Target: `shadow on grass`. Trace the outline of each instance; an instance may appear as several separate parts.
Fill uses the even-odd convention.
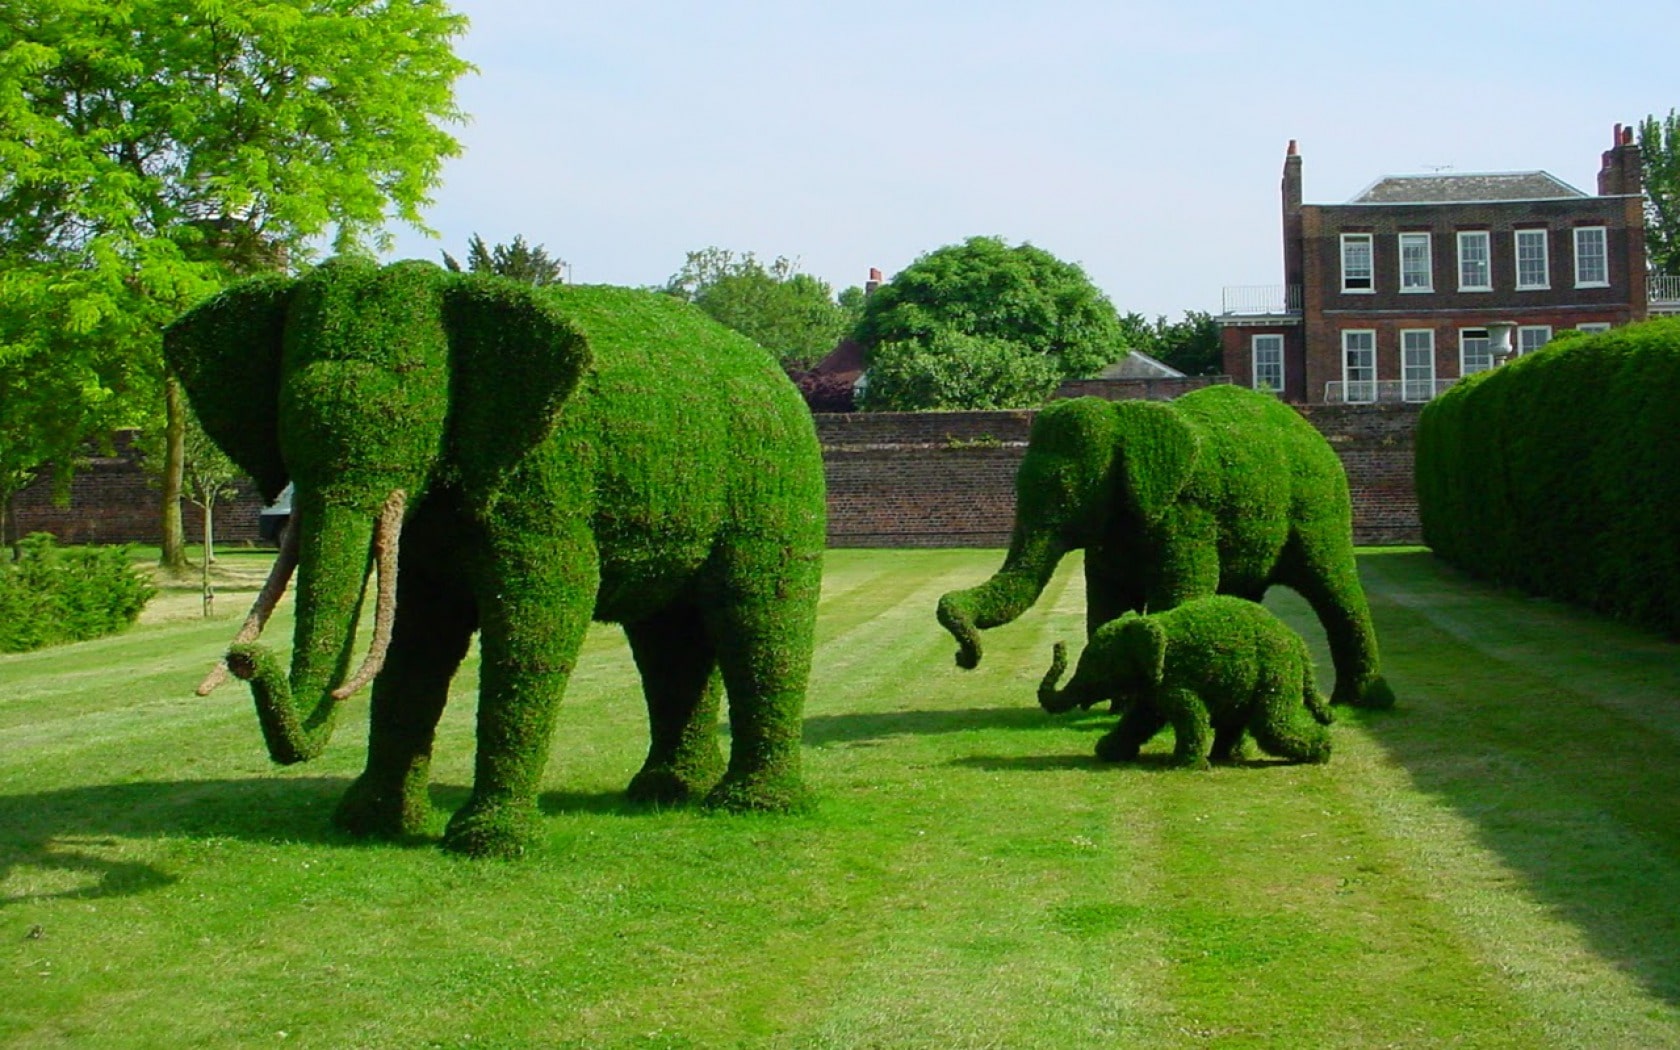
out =
[[[819,747],[839,744],[877,741],[905,735],[932,735],[996,729],[1043,729],[1052,724],[1052,717],[1037,707],[1018,706],[951,710],[909,710],[873,713],[855,713],[807,716],[804,721],[803,740],[807,746]]]
[[[1451,809],[1549,911],[1577,928],[1593,951],[1669,1004],[1680,1005],[1680,913],[1672,905],[1680,891],[1680,645],[1572,608],[1481,585],[1422,552],[1369,558],[1365,573],[1389,674],[1401,696],[1394,712],[1338,710],[1338,719],[1369,734],[1423,796]]]

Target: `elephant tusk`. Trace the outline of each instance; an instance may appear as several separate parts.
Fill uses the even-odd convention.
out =
[[[368,653],[355,673],[330,694],[337,700],[345,700],[373,680],[382,669],[394,627],[399,540],[407,496],[399,488],[391,493],[382,509],[375,528],[374,547],[378,583],[373,636]]]
[[[282,533],[278,555],[270,573],[232,644],[239,645],[253,642],[259,638],[265,625],[285,592],[298,563],[299,542],[296,510]],[[230,670],[227,658],[223,657],[195,690],[197,696],[207,696],[227,679]]]

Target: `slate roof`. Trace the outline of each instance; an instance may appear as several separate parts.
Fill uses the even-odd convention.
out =
[[[1354,204],[1445,203],[1551,200],[1563,198],[1584,198],[1588,195],[1544,171],[1531,172],[1439,174],[1386,176],[1374,183],[1347,203]]]
[[[1183,373],[1140,351],[1133,350],[1128,352],[1127,356],[1103,369],[1095,378],[1102,379],[1129,379],[1184,378]]]

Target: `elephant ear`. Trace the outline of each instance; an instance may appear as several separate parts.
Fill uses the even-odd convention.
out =
[[[1200,458],[1202,442],[1199,435],[1170,404],[1145,401],[1127,401],[1114,404],[1119,419],[1118,448],[1123,484],[1132,505],[1148,523],[1159,520],[1188,484]]]
[[[169,367],[178,376],[206,433],[240,469],[252,477],[266,500],[273,501],[289,480],[279,451],[277,420],[279,406],[280,364],[285,323],[296,281],[273,274],[242,281],[183,314],[163,330],[163,351]]]
[[[1122,641],[1121,646],[1134,661],[1139,674],[1147,687],[1159,687],[1164,680],[1167,639],[1164,629],[1152,619],[1140,616],[1127,622],[1122,629]]]
[[[444,295],[445,322],[451,345],[452,389],[451,438],[463,488],[472,502],[482,504],[501,488],[510,473],[529,452],[554,432],[561,408],[593,361],[587,340],[551,300],[535,288],[509,280],[477,276],[461,276],[454,281]]]

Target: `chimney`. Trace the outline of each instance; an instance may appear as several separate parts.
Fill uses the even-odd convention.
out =
[[[1288,144],[1281,185],[1284,259],[1284,284],[1298,286],[1303,282],[1302,161],[1296,140],[1291,139]]]
[[[1633,127],[1616,123],[1613,128],[1613,147],[1602,154],[1602,163],[1598,178],[1598,191],[1600,196],[1623,195],[1638,195],[1642,193],[1642,162],[1639,147],[1635,141]]]
[[[866,295],[874,293],[882,282],[882,271],[878,268],[870,267],[868,277],[864,290]]]

